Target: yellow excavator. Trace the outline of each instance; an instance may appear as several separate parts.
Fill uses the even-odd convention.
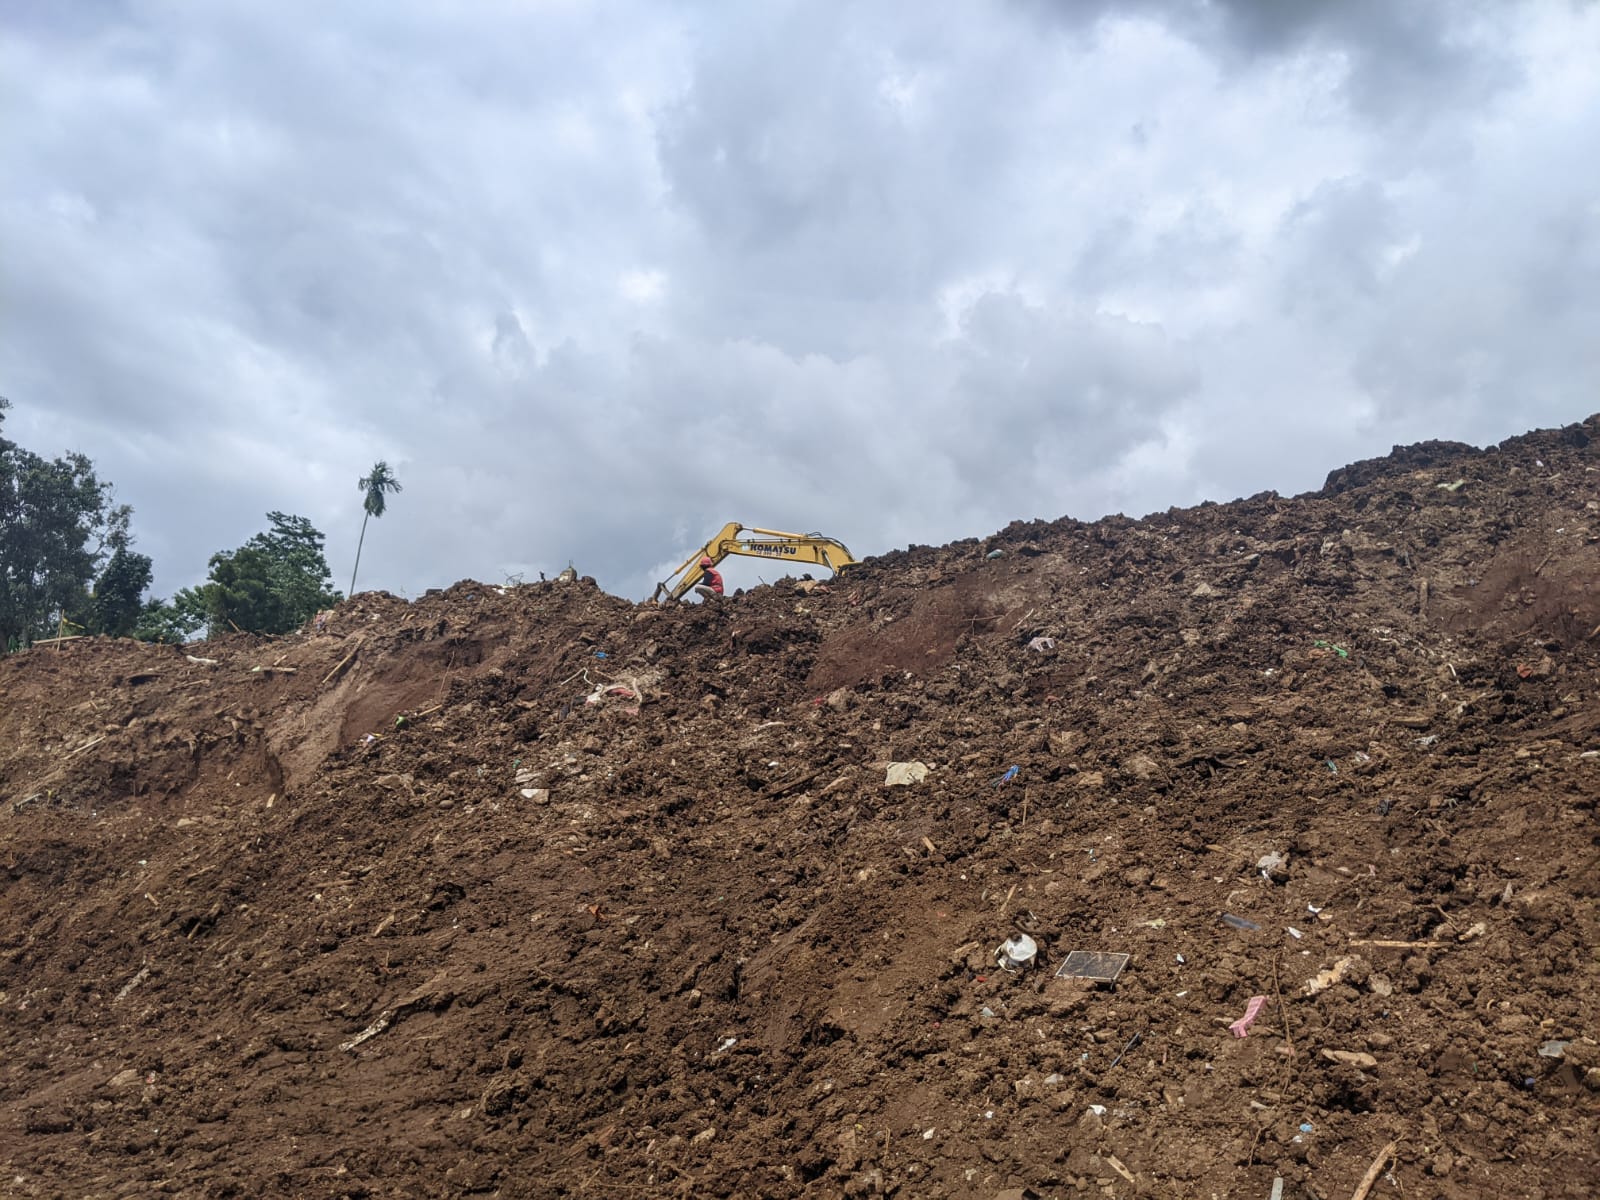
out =
[[[666,580],[658,584],[652,598],[659,601],[664,595],[671,600],[680,600],[705,577],[701,559],[709,558],[714,566],[731,554],[796,563],[806,563],[824,566],[836,573],[858,561],[841,542],[818,533],[801,534],[744,526],[736,522],[729,522]]]

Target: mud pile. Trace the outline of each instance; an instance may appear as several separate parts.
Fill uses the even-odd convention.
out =
[[[1036,1196],[1237,1196],[1348,1197],[1375,1167],[1371,1196],[1589,1196],[1600,1176],[1600,683],[1600,417],[1486,449],[1431,442],[1335,472],[1320,492],[1099,521],[1015,524],[989,538],[888,554],[822,585],[788,579],[712,606],[635,606],[582,581],[504,589],[466,582],[411,603],[363,593],[297,635],[171,648],[85,639],[0,660],[0,1183],[14,1196]],[[1054,976],[1078,950],[1130,956],[1112,984]],[[1038,950],[1030,967],[999,970],[995,948],[1025,932]]]

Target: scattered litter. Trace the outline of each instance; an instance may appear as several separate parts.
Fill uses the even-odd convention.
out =
[[[1296,940],[1300,940],[1304,937],[1303,932],[1292,926],[1287,928],[1287,933]]]
[[[1332,774],[1338,774],[1337,766],[1332,759],[1327,759],[1324,764]]]
[[[1229,1029],[1236,1037],[1243,1038],[1247,1036],[1250,1027],[1267,1003],[1267,997],[1263,995],[1257,995],[1250,998],[1243,1016],[1229,1025]]]
[[[1149,921],[1142,922],[1143,926],[1158,930],[1165,928],[1166,922],[1164,918],[1157,918]]]
[[[935,1128],[929,1128],[922,1133],[923,1140],[931,1140],[935,1134]]]
[[[1307,908],[1307,912],[1312,915],[1317,915],[1324,911],[1322,907],[1315,906],[1308,903]]]
[[[1443,483],[1435,485],[1440,490],[1444,490],[1448,492],[1456,492],[1468,482],[1464,479],[1458,479],[1450,483]]]
[[[983,1006],[980,1011],[980,1015],[986,1018],[992,1018],[996,1015],[993,1009],[988,1006]]]
[[[1313,1124],[1309,1122],[1304,1122],[1299,1127],[1300,1132],[1305,1133],[1313,1132],[1314,1128]]]
[[[211,666],[218,665],[218,660],[190,655],[185,655],[187,661],[200,665],[204,665]]]
[[[1313,643],[1314,648],[1331,651],[1339,657],[1346,659],[1349,657],[1347,649],[1324,640],[1317,640]]]
[[[1020,770],[1019,766],[1013,765],[1000,777],[991,785],[997,788],[1012,781],[1018,774]]]
[[[1552,1039],[1539,1047],[1538,1054],[1543,1057],[1555,1059],[1563,1058],[1566,1047],[1570,1044],[1570,1040],[1558,1040]]]
[[[722,1054],[737,1044],[738,1039],[735,1037],[727,1037],[721,1041],[712,1055]]]
[[[602,683],[584,698],[584,703],[591,706],[601,704],[607,697],[617,697],[627,700],[634,700],[642,703],[642,694],[636,686],[632,687],[619,684],[608,684]],[[638,710],[630,708],[630,713]]]
[[[988,560],[996,560],[1004,557],[1004,551],[1000,549],[996,549],[987,553],[984,557]]]
[[[1109,1067],[1115,1068],[1122,1060],[1130,1050],[1138,1044],[1142,1038],[1142,1031],[1135,1033],[1128,1043],[1112,1062]]]
[[[1032,638],[1026,646],[1030,650],[1041,653],[1054,650],[1056,646],[1055,639],[1048,637],[1041,636]]]
[[[1230,913],[1222,913],[1221,919],[1223,923],[1239,930],[1246,931],[1258,931],[1261,927],[1257,923]]]
[[[1045,1077],[1043,1081],[1046,1085],[1055,1085],[1061,1083],[1064,1078],[1060,1073],[1053,1072]]]
[[[1418,745],[1424,747],[1429,747],[1437,743],[1439,739],[1437,735],[1430,734],[1417,737],[1414,741]]]
[[[1088,1111],[1093,1113],[1099,1117],[1103,1117],[1108,1110],[1106,1106],[1098,1104],[1089,1104]]]
[[[1272,1185],[1269,1200],[1282,1200],[1284,1182],[1281,1176],[1275,1176]]]
[[[1461,942],[1469,941],[1482,936],[1488,932],[1488,927],[1486,922],[1480,921],[1474,924],[1458,936],[1457,940]]]
[[[1175,961],[1178,965],[1182,965],[1186,964],[1186,958],[1181,953],[1175,955]]]
[[[1096,952],[1076,950],[1066,955],[1055,973],[1055,978],[1076,978],[1105,983],[1114,983],[1130,961],[1131,955],[1117,952]]]
[[[1275,877],[1287,877],[1287,870],[1288,858],[1284,854],[1274,851],[1261,856],[1256,865],[1258,871],[1264,879],[1270,881]]]
[[[1034,939],[1026,934],[1019,933],[1009,938],[996,949],[995,958],[997,965],[1004,971],[1015,972],[1032,965],[1037,953],[1037,944]]]
[[[593,656],[597,659],[604,660],[608,658],[607,652],[600,650],[596,650]]]
[[[930,769],[925,763],[919,762],[892,762],[887,765],[885,786],[908,786],[919,783],[926,779]]]

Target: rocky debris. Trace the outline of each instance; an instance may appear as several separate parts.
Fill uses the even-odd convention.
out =
[[[1594,420],[1481,450],[1431,443],[1333,473],[1323,491],[1102,521],[1017,522],[989,538],[888,553],[816,589],[781,581],[711,607],[635,605],[580,579],[502,588],[466,581],[411,602],[366,592],[271,645],[243,635],[180,649],[87,638],[0,659],[0,1010],[0,1165],[19,1196],[186,1190],[199,1194],[1150,1195],[1353,1193],[1378,1154],[1400,1191],[1434,1195],[1442,1178],[1483,1195],[1577,1195],[1600,1168],[1595,804],[1600,652],[1600,445]],[[1067,952],[1090,945],[1130,955],[1115,982],[1054,978]],[[1000,971],[993,950],[1024,933],[1036,970]],[[889,764],[937,764],[908,786],[887,786]],[[1247,1038],[1228,1029],[1259,998]]]

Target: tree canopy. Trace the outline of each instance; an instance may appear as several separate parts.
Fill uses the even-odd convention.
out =
[[[76,632],[138,637],[145,640],[183,642],[204,628],[214,635],[234,630],[279,634],[296,628],[321,609],[339,602],[324,551],[324,536],[305,517],[274,511],[267,514],[270,527],[233,550],[212,555],[207,580],[197,587],[180,589],[170,601],[145,597],[154,573],[151,558],[132,550],[131,507],[113,504],[111,484],[98,479],[92,461],[78,452],[47,460],[2,436],[8,401],[0,396],[0,652],[14,650],[55,634],[64,621]],[[386,495],[401,486],[381,460],[362,484],[368,516],[383,514]]]
[[[331,588],[331,573],[324,554],[324,536],[304,517],[274,511],[267,514],[271,529],[254,536],[236,550],[219,552],[211,557],[209,580],[195,589],[181,589],[171,602],[147,605],[140,618],[147,635],[163,640],[181,640],[204,624],[214,636],[230,631],[280,633],[297,628],[318,611],[337,603],[341,596]]]
[[[132,631],[151,577],[151,559],[132,551],[131,507],[113,505],[111,485],[97,478],[92,462],[79,452],[48,460],[0,435],[0,649],[10,650],[55,633],[63,619],[83,631],[123,635]],[[0,397],[0,426],[10,404]]]

